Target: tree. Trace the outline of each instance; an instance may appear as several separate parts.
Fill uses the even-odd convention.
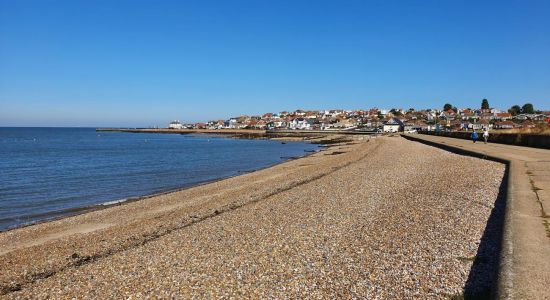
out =
[[[453,107],[451,104],[447,103],[446,103],[443,108],[444,111],[447,111],[453,108]]]
[[[527,114],[533,114],[534,112],[534,108],[532,104],[531,103],[527,103],[523,105],[521,109],[521,112]]]
[[[508,111],[512,116],[515,116],[519,114],[520,112],[521,114],[521,107],[519,105],[515,105],[511,107]]]
[[[487,99],[484,99],[482,100],[481,109],[489,109],[490,107],[489,108],[489,103]]]
[[[398,110],[394,108],[393,107],[390,111],[390,113],[391,113],[395,116],[402,116],[402,115],[401,111]]]

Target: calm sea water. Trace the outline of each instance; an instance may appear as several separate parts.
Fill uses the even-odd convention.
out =
[[[281,162],[289,157],[302,156],[307,151],[316,150],[318,146],[306,143],[291,142],[284,144],[277,141],[233,139],[216,136],[193,135],[117,133],[97,132],[92,128],[0,128],[0,230],[67,214],[75,209],[189,186],[266,167]]]

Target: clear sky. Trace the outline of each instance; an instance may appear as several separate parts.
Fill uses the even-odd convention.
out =
[[[251,0],[247,1],[146,1],[130,0],[56,1],[0,0],[0,126],[165,126],[170,120],[177,119],[187,122],[282,110],[340,108],[441,107],[447,101],[458,107],[477,107],[483,98],[487,98],[492,106],[506,109],[514,104],[533,103],[536,109],[550,109],[550,1],[451,1],[439,0],[427,1],[368,0],[348,1]]]

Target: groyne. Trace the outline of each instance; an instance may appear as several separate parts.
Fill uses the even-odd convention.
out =
[[[322,137],[330,135],[375,135],[379,133],[370,131],[348,130],[270,130],[248,129],[180,129],[158,128],[97,128],[96,132],[118,132],[141,133],[179,134],[206,134],[225,135],[242,138],[311,138]]]

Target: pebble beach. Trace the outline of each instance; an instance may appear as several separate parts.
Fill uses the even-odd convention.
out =
[[[258,171],[191,188],[139,200],[80,215],[0,233],[0,298],[54,298],[58,299],[137,298],[290,298],[446,299],[455,296],[482,296],[487,294],[493,282],[498,249],[498,233],[502,210],[501,186],[506,168],[501,163],[455,154],[394,136],[376,138],[350,137],[317,153]]]

